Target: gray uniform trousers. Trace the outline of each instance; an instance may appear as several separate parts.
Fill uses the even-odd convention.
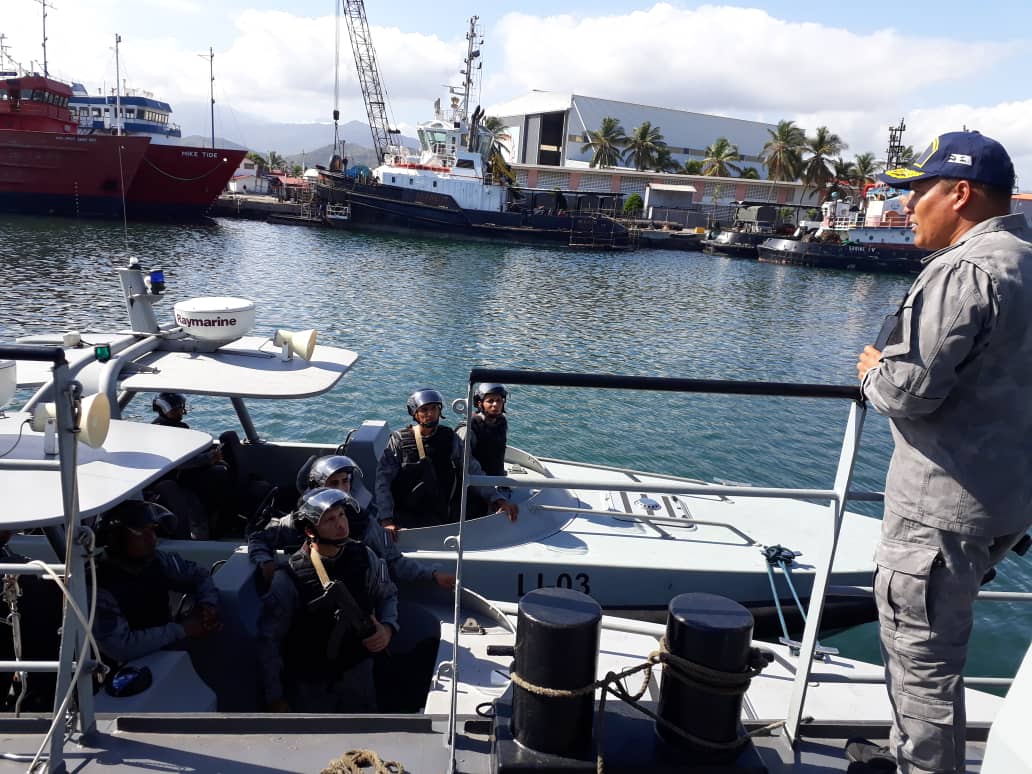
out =
[[[963,673],[973,621],[973,604],[985,572],[1000,560],[1024,532],[994,538],[946,531],[893,515],[886,510],[876,556],[875,597],[879,613],[881,646],[893,716],[890,745],[902,774],[955,774],[965,772],[965,713]]]

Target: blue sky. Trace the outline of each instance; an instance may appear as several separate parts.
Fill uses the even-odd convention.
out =
[[[374,40],[396,120],[405,128],[427,118],[432,99],[443,94],[442,84],[457,81],[467,18],[479,13],[484,29],[482,102],[489,107],[534,89],[579,93],[771,122],[791,118],[809,131],[826,124],[850,143],[846,156],[867,151],[882,155],[887,126],[907,118],[906,143],[922,147],[933,134],[968,126],[1002,140],[1016,159],[1022,189],[1032,190],[1032,80],[1026,75],[1032,32],[1032,1],[986,0],[980,4],[922,1],[881,4],[831,1],[809,4],[779,0],[718,4],[597,0],[593,2],[414,2],[366,3]],[[172,103],[186,132],[205,132],[208,82],[206,61],[197,55],[214,46],[218,133],[247,143],[247,127],[260,120],[307,122],[327,120],[332,109],[334,0],[218,0],[82,0],[57,4],[48,17],[49,67],[56,76],[82,81],[94,91],[114,83],[113,36],[121,33],[123,75],[131,87],[146,89]],[[40,4],[32,0],[1,0],[0,28],[13,57],[24,65],[41,58]],[[344,30],[340,111],[344,120],[365,119]]]

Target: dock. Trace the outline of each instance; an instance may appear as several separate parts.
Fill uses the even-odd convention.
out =
[[[252,194],[223,194],[214,203],[207,214],[213,217],[224,217],[257,220],[283,224],[313,226],[325,226],[324,221],[314,215],[310,202],[280,201],[276,197]]]

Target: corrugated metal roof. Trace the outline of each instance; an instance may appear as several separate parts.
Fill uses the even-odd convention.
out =
[[[670,191],[693,192],[697,190],[694,186],[690,185],[660,184],[650,182],[646,185],[653,190],[660,191]]]

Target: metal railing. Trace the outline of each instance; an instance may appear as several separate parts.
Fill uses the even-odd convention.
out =
[[[0,359],[53,363],[53,398],[55,405],[59,470],[60,474],[65,542],[65,562],[61,565],[49,565],[50,569],[64,576],[69,595],[82,609],[87,597],[83,556],[77,545],[79,530],[79,507],[77,477],[77,425],[82,386],[72,379],[64,351],[60,346],[0,345]],[[49,748],[48,771],[64,771],[65,713],[71,712],[75,729],[86,738],[96,731],[91,670],[77,667],[85,655],[86,633],[66,598],[63,603],[62,634],[58,661],[0,661],[0,670],[57,672],[52,722],[47,736],[36,757],[39,761],[45,746]],[[0,569],[3,574],[39,574],[47,571],[40,565],[3,564]],[[25,470],[16,460],[0,459],[0,470]],[[8,512],[9,528],[17,528],[18,515]],[[73,696],[76,709],[70,709]],[[91,661],[81,667],[95,666]],[[78,673],[74,686],[71,680]]]
[[[676,494],[702,494],[760,498],[793,498],[825,500],[829,505],[831,526],[825,564],[815,570],[796,673],[786,715],[786,730],[793,743],[797,739],[826,596],[866,409],[859,387],[811,384],[739,381],[510,370],[506,369],[475,368],[470,372],[466,399],[467,413],[473,404],[473,385],[486,382],[572,388],[618,389],[733,395],[768,396],[847,400],[851,402],[833,486],[828,489],[802,489],[700,484],[695,483],[663,484],[662,491]],[[457,549],[457,588],[462,586],[463,525],[465,521],[469,486],[502,486],[632,491],[642,488],[639,482],[576,480],[553,478],[522,479],[469,474],[470,444],[464,444]],[[454,769],[458,672],[453,681],[449,734]],[[454,612],[456,647],[459,635],[460,609],[456,601]],[[457,670],[457,656],[453,653],[453,669]]]

